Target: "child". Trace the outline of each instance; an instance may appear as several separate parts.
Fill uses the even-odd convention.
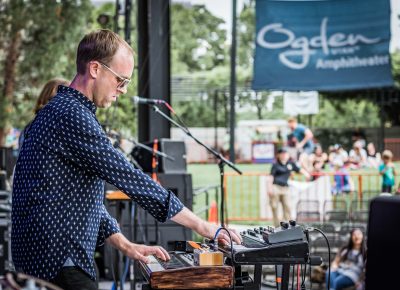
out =
[[[268,190],[270,205],[272,210],[274,226],[279,226],[278,211],[278,207],[281,202],[283,209],[284,219],[287,221],[291,219],[289,200],[288,196],[289,194],[289,189],[288,180],[290,176],[293,171],[297,172],[301,172],[308,180],[310,177],[309,173],[305,170],[299,167],[293,162],[289,160],[289,154],[286,148],[280,148],[277,152],[277,161],[273,165],[271,169],[271,173],[272,179],[270,180],[272,184],[269,184],[269,190]]]
[[[334,174],[334,182],[332,190],[332,194],[336,195],[344,193],[348,193],[352,191],[353,189],[352,182],[348,173],[344,166],[343,162],[339,159],[335,159],[333,163],[335,173]]]
[[[395,177],[396,173],[394,165],[392,161],[393,155],[391,151],[389,150],[384,150],[382,154],[382,158],[383,162],[379,167],[379,172],[381,176],[382,174],[382,193],[391,193],[392,191],[392,187],[394,186],[395,182]]]

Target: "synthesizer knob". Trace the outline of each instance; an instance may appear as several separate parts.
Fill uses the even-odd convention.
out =
[[[283,229],[288,229],[289,228],[289,224],[286,222],[281,221],[280,224]]]
[[[294,220],[289,220],[289,224],[293,227],[296,226],[296,221]]]

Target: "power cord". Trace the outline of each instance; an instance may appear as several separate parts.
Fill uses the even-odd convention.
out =
[[[328,278],[327,289],[330,289],[330,276],[331,268],[330,270],[331,264],[331,253],[329,241],[325,234],[325,233],[321,230],[317,228],[309,227],[306,230],[307,232],[312,231],[316,231],[322,234],[325,239],[327,243],[328,249]]]
[[[213,239],[214,241],[216,240],[218,235],[221,230],[222,230],[226,231],[229,237],[230,241],[230,249],[232,260],[235,264],[234,258],[233,245],[233,241],[230,233],[228,229],[222,226],[220,227],[219,227],[215,234]]]
[[[233,248],[233,242],[232,237],[228,229],[222,226],[220,226],[217,230],[214,236],[213,240],[216,241],[218,235],[221,230],[222,230],[226,231],[229,237],[230,241],[230,247],[231,257],[233,264],[235,264]],[[235,290],[235,284],[237,283],[233,283],[233,290]]]

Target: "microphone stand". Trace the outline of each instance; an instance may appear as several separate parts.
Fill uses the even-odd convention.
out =
[[[224,176],[224,166],[227,165],[237,172],[237,173],[242,174],[242,173],[233,163],[222,156],[221,154],[205,144],[192,135],[188,128],[181,125],[159,109],[159,107],[154,104],[152,107],[154,111],[169,121],[173,124],[181,129],[186,135],[190,137],[195,141],[218,159],[218,163],[220,175],[221,202],[220,212],[221,224],[222,227],[225,227],[224,214]]]
[[[154,149],[150,147],[134,140],[130,138],[124,138],[122,137],[124,139],[131,142],[136,146],[140,148],[142,148],[159,157],[163,157],[172,161],[176,160],[175,159],[174,157],[168,155],[163,152],[156,150],[152,150]],[[112,138],[116,138],[117,140],[121,139],[121,137],[119,134],[109,133],[106,135]],[[119,144],[118,143],[118,148],[122,149]],[[138,167],[141,169],[143,168]]]
[[[168,155],[163,152],[157,150],[153,150],[152,148],[148,146],[133,140],[134,139],[126,139],[131,142],[136,146],[140,148],[142,148],[151,153],[157,156],[158,157],[163,157],[172,161],[176,160],[175,159],[174,157]]]

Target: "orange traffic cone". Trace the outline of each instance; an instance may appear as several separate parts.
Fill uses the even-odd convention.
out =
[[[218,209],[216,201],[212,201],[209,209],[209,213],[208,220],[209,222],[217,224],[218,222]]]

